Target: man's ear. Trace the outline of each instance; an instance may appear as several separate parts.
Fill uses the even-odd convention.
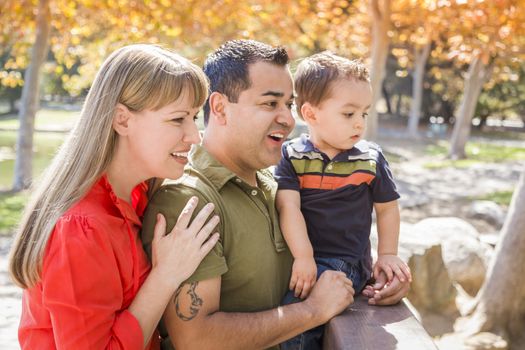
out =
[[[301,107],[301,114],[305,122],[312,124],[316,123],[318,119],[317,119],[314,106],[312,106],[309,102],[305,102]]]
[[[132,117],[131,113],[127,107],[121,103],[117,103],[115,110],[115,114],[114,115],[112,124],[113,128],[119,135],[124,136],[128,134],[129,128],[129,122],[131,117]]]
[[[210,115],[210,119],[214,119],[218,124],[222,125],[226,124],[226,104],[228,101],[228,97],[218,92],[214,92],[209,96]]]

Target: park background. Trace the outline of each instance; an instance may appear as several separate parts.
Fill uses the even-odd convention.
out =
[[[226,40],[245,38],[286,46],[292,59],[292,72],[298,59],[326,49],[348,57],[363,59],[370,67],[375,102],[368,120],[367,138],[381,144],[391,164],[401,192],[402,224],[400,255],[410,264],[415,276],[409,298],[423,324],[441,349],[525,349],[525,282],[520,272],[525,264],[525,62],[525,0],[350,0],[216,1],[194,0],[0,0],[0,348],[16,350],[16,329],[21,306],[21,291],[10,283],[5,267],[10,241],[29,193],[28,187],[47,165],[79,115],[83,100],[102,60],[115,49],[130,43],[154,43],[173,49],[200,65],[208,53]],[[299,123],[296,132],[304,131],[304,126]]]

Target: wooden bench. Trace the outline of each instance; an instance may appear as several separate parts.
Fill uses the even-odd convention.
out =
[[[374,306],[368,305],[366,297],[358,296],[353,304],[344,312],[330,321],[325,328],[323,349],[328,350],[363,350],[367,349],[380,350],[438,350],[431,338],[403,301],[394,306]]]

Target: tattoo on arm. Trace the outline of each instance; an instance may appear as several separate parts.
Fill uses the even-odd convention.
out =
[[[180,307],[180,301],[179,297],[184,285],[179,287],[176,292],[173,301],[175,305],[177,315],[181,320],[185,321],[189,321],[193,319],[199,312],[200,308],[203,304],[203,300],[198,296],[195,290],[199,282],[192,282],[189,286],[188,292],[184,293],[189,295],[191,299],[191,304],[189,310],[189,315],[184,314]]]

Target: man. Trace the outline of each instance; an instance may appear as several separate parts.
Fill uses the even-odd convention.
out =
[[[284,49],[249,40],[228,41],[207,58],[204,69],[210,80],[210,94],[204,117],[206,127],[202,143],[192,151],[192,164],[179,184],[167,184],[152,198],[144,219],[143,237],[146,247],[151,242],[156,213],[161,212],[166,217],[169,230],[174,225],[187,200],[193,196],[199,197],[199,207],[211,200],[221,221],[218,227],[221,238],[214,249],[203,261],[195,273],[177,292],[164,314],[164,322],[174,347],[182,349],[192,348],[201,349],[215,348],[236,349],[270,348],[306,330],[326,322],[353,302],[354,289],[343,273],[330,271],[323,274],[305,301],[296,304],[278,307],[289,283],[292,259],[281,234],[274,203],[277,184],[265,169],[279,161],[281,146],[295,124],[290,110],[293,102],[293,89],[291,75],[288,68],[288,55]],[[166,339],[162,345],[167,347],[170,340]]]

